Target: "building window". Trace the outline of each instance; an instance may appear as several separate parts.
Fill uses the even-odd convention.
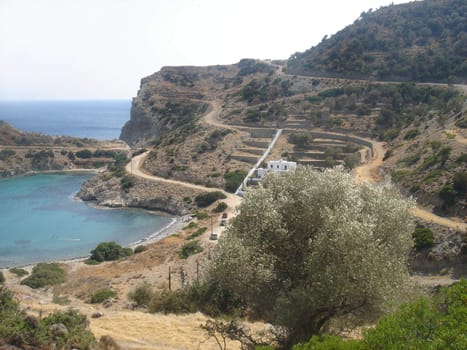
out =
[[[287,170],[287,165],[284,165],[284,170]]]

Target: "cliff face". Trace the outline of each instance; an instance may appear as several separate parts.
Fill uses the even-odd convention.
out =
[[[224,87],[224,83],[235,75],[238,70],[236,66],[211,66],[209,67],[164,67],[159,72],[142,79],[137,96],[133,99],[130,119],[123,127],[120,138],[131,145],[140,145],[157,139],[166,133],[177,128],[189,125],[197,120],[208,108],[207,102],[215,95],[217,90]]]
[[[113,177],[108,177],[104,174],[92,178],[84,183],[77,195],[81,199],[87,201],[91,201],[98,205],[114,208],[126,207],[139,208],[164,212],[173,215],[185,215],[191,212],[194,208],[192,204],[183,199],[187,197],[194,197],[201,192],[192,189],[182,188],[173,185],[165,184],[162,186],[158,183],[139,179],[133,187],[127,191],[121,189],[120,179]]]

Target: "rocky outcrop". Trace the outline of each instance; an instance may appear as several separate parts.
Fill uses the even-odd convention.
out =
[[[143,145],[150,141],[156,140],[169,131],[182,127],[191,128],[190,124],[196,121],[207,109],[209,96],[217,90],[222,90],[224,86],[232,81],[238,72],[238,68],[235,64],[231,66],[187,67],[164,67],[158,72],[141,80],[140,88],[137,95],[132,102],[130,120],[123,126],[120,138],[131,145]]]
[[[168,184],[159,184],[155,182],[139,179],[135,180],[136,184],[128,190],[128,192],[122,190],[120,184],[120,178],[109,176],[109,174],[103,174],[92,178],[84,183],[77,195],[81,199],[85,201],[91,201],[100,206],[104,206],[112,208],[126,207],[139,208],[164,212],[173,215],[184,215],[190,213],[195,207],[191,204],[194,197],[201,192]]]

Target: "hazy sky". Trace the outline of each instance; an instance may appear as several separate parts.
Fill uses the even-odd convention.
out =
[[[0,0],[0,100],[47,99],[79,99],[130,98],[136,95],[140,79],[157,71],[163,66],[229,64],[236,63],[242,58],[285,59],[295,52],[303,51],[320,42],[324,35],[331,35],[357,19],[362,11],[408,1],[378,0],[199,0]]]

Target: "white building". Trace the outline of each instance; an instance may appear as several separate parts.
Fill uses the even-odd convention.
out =
[[[262,177],[268,172],[280,173],[295,170],[297,165],[296,162],[281,160],[283,159],[279,160],[267,161],[267,167],[265,168],[258,168],[257,170],[258,178]]]

